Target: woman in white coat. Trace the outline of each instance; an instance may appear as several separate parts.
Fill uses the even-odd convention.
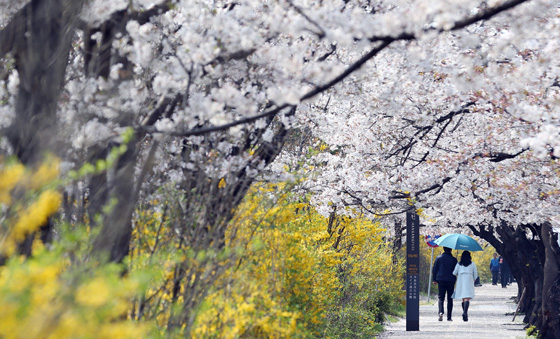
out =
[[[463,320],[468,322],[468,310],[471,298],[474,298],[474,283],[478,276],[476,265],[472,262],[471,253],[468,251],[464,251],[461,256],[461,260],[456,265],[453,273],[457,278],[456,287],[453,296],[454,299],[462,299],[463,315]]]

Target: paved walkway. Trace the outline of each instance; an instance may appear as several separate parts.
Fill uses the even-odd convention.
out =
[[[453,321],[449,323],[444,315],[444,322],[437,321],[437,299],[431,298],[429,305],[426,299],[420,301],[420,331],[406,331],[406,321],[404,317],[397,322],[386,324],[386,330],[377,338],[382,339],[408,338],[421,339],[449,339],[453,338],[468,339],[494,338],[505,339],[518,339],[527,338],[521,322],[523,315],[518,315],[513,323],[513,315],[517,307],[511,298],[517,294],[517,285],[514,283],[506,288],[502,288],[501,285],[495,286],[488,284],[475,288],[475,298],[471,302],[469,309],[469,322],[462,321],[462,310],[460,302],[454,302]]]

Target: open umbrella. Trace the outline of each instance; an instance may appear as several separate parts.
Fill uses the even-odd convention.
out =
[[[440,246],[447,247],[458,250],[481,251],[484,249],[479,245],[477,241],[469,236],[462,234],[453,233],[451,234],[447,234],[440,237],[433,242]]]

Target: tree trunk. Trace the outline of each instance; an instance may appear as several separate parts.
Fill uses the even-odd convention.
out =
[[[15,59],[20,81],[16,105],[16,116],[9,133],[8,138],[20,160],[27,165],[41,161],[44,151],[54,151],[53,140],[57,131],[56,118],[57,104],[65,79],[67,62],[75,27],[84,1],[68,0],[33,0],[17,13],[2,33],[13,37],[13,43],[7,52],[11,52]]]
[[[526,314],[523,321],[527,326],[535,326],[541,338],[550,339],[560,338],[560,310],[558,306],[560,302],[560,268],[558,259],[559,251],[558,246],[549,224],[539,225],[525,225],[514,228],[503,224],[495,230],[501,239],[495,237],[493,227],[471,227],[475,235],[479,236],[489,242],[507,260],[520,287],[518,293],[525,288],[525,296],[520,301],[520,311]],[[532,239],[528,239],[526,233],[529,229],[533,235]]]
[[[119,159],[115,165],[114,172],[114,177],[110,180],[109,184],[112,188],[108,196],[117,200],[116,201],[109,214],[103,222],[102,228],[94,243],[94,249],[98,252],[104,254],[108,254],[108,260],[112,262],[120,262],[128,255],[132,231],[132,216],[137,199],[136,195],[137,185],[141,185],[140,181],[135,183],[135,168],[137,156],[136,151],[136,140],[132,140],[127,146],[127,150]]]
[[[57,120],[56,116],[58,100],[64,83],[68,58],[75,27],[85,0],[33,0],[24,6],[12,19],[0,33],[0,58],[8,53],[12,53],[19,76],[19,85],[15,108],[15,118],[7,133],[7,137],[20,161],[27,166],[34,166],[41,162],[46,152],[56,151]],[[19,253],[30,256],[34,235],[30,234],[18,247]],[[40,229],[42,239],[46,241],[50,238],[52,225],[48,220]]]
[[[542,287],[543,297],[541,301],[541,310],[542,324],[539,328],[539,332],[542,339],[560,338],[560,299],[559,276],[558,245],[553,236],[551,226],[549,222],[542,224],[541,231],[541,238],[545,248],[545,255],[543,283]]]
[[[394,235],[392,247],[392,260],[394,265],[398,265],[398,253],[401,249],[402,247],[402,243],[403,231],[404,229],[402,225],[402,220],[398,219],[395,219],[394,226]]]

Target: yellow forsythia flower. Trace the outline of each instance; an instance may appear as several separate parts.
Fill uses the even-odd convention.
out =
[[[56,179],[59,173],[59,160],[52,160],[41,164],[39,168],[32,175],[29,181],[28,186],[33,189],[36,189]]]
[[[103,279],[98,277],[91,281],[79,287],[76,293],[76,301],[80,304],[85,306],[89,306],[98,307],[104,305],[108,301],[111,296],[107,282]]]
[[[45,224],[49,216],[50,216],[57,211],[62,199],[60,193],[52,190],[48,190],[43,192],[42,192],[37,201],[35,202],[24,211],[14,226],[12,238],[16,241],[21,241],[28,234],[38,229],[41,225]]]
[[[226,186],[226,182],[225,178],[222,178],[219,182],[218,186],[220,189],[225,187]]]
[[[25,172],[25,167],[20,164],[16,164],[0,170],[0,203],[9,204],[11,201],[11,197],[10,193],[12,189],[16,186],[23,176]]]

